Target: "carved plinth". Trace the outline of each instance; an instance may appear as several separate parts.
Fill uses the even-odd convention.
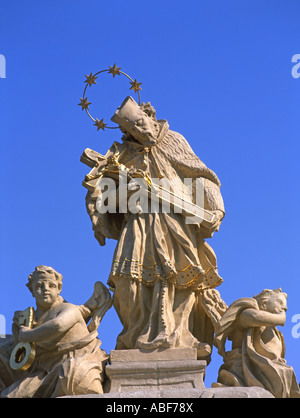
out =
[[[200,389],[205,387],[203,382],[206,366],[206,361],[202,360],[197,360],[197,349],[175,349],[155,350],[147,353],[136,349],[130,350],[113,350],[110,355],[110,364],[106,368],[106,372],[109,379],[105,392],[126,392],[139,391],[144,389],[148,391],[166,389],[178,389],[182,388],[187,389]]]

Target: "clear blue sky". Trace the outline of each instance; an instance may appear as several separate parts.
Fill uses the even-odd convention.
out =
[[[88,169],[79,161],[83,150],[89,147],[103,154],[114,140],[120,139],[120,131],[98,131],[77,104],[82,96],[85,74],[107,68],[115,63],[142,84],[142,101],[150,101],[157,110],[157,117],[168,120],[171,128],[185,136],[197,154],[220,177],[226,210],[226,217],[220,230],[209,242],[217,254],[220,275],[225,279],[219,290],[228,305],[239,297],[252,296],[265,288],[282,288],[288,295],[287,321],[283,331],[287,347],[286,360],[294,368],[300,381],[299,339],[292,338],[292,315],[300,314],[299,269],[299,130],[300,80],[292,77],[292,55],[300,53],[300,1],[259,0],[203,1],[154,0],[148,3],[134,0],[122,1],[35,0],[17,1],[2,2],[0,18],[0,53],[6,57],[6,79],[0,79],[1,197],[1,225],[0,258],[1,268],[0,313],[7,318],[7,334],[14,310],[23,309],[35,302],[25,286],[29,273],[39,264],[51,265],[64,275],[63,296],[70,302],[81,304],[90,297],[95,280],[106,282],[115,245],[111,240],[103,249],[94,239],[90,221],[85,209],[85,189],[80,185]],[[91,94],[93,113],[108,122],[116,108],[129,93],[128,79],[103,76]],[[112,308],[104,319],[99,330],[104,349],[110,352],[122,327]],[[221,360],[215,350],[212,364],[208,367],[206,385],[216,380]]]

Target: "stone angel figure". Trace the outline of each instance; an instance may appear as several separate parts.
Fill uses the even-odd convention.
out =
[[[224,362],[219,371],[218,380],[212,387],[236,386],[249,387],[253,386],[265,388],[276,398],[300,398],[300,391],[293,368],[286,364],[284,339],[282,334],[276,327],[284,325],[286,320],[287,296],[281,289],[270,290],[266,289],[252,298],[242,298],[233,302],[215,325],[216,332],[214,342],[220,355],[223,356]],[[226,350],[225,345],[226,341],[232,341],[232,350]]]
[[[47,398],[83,394],[103,394],[104,368],[108,358],[107,353],[100,349],[101,342],[97,337],[97,329],[103,316],[110,307],[112,303],[109,291],[100,281],[95,284],[93,296],[84,304],[79,306],[66,302],[60,295],[62,288],[62,275],[50,267],[39,265],[29,276],[27,285],[36,301],[36,309],[30,308],[23,312],[16,312],[12,329],[13,337],[0,346],[0,392],[2,398]],[[25,327],[23,320],[25,311],[31,312],[30,320]]]

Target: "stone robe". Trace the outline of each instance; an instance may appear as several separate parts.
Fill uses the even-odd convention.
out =
[[[200,291],[218,286],[223,281],[218,273],[215,253],[204,239],[212,235],[211,231],[200,224],[188,224],[184,216],[171,208],[170,213],[163,213],[161,209],[156,213],[99,214],[96,210],[96,194],[91,186],[86,200],[96,239],[104,246],[105,237],[118,239],[108,283],[114,291],[113,303],[124,327],[117,340],[116,349],[172,347],[195,347],[199,349],[199,358],[209,354],[210,349],[200,343],[212,344],[213,327],[201,309],[201,302],[197,296]],[[159,121],[160,131],[155,142],[146,142],[142,144],[130,139],[123,138],[123,143],[112,147],[100,165],[99,169],[105,165],[108,157],[118,152],[119,162],[129,168],[133,167],[137,170],[142,170],[152,179],[166,178],[171,184],[182,185],[185,178],[202,179],[204,186],[204,208],[212,211],[216,210],[225,211],[220,191],[220,183],[216,175],[196,156],[183,136],[170,130],[167,121]]]
[[[259,309],[256,300],[251,298],[242,298],[234,302],[220,320],[217,328],[214,342],[224,359],[224,363],[219,370],[218,384],[214,386],[241,386],[248,387],[253,386],[265,388],[276,398],[300,398],[300,391],[293,368],[287,365],[284,359],[284,340],[282,334],[274,326],[274,335],[282,346],[281,359],[266,346],[261,335],[263,327],[251,327],[245,330],[242,346],[226,352],[225,347],[226,339],[231,340],[231,336],[234,332],[239,315],[246,309]]]

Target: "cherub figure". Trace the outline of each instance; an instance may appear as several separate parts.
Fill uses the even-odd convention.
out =
[[[224,363],[219,370],[218,383],[213,384],[213,387],[232,386],[242,386],[246,387],[255,386],[262,387],[271,392],[275,398],[300,398],[300,391],[296,379],[293,368],[287,365],[286,366],[284,340],[282,333],[277,330],[276,326],[283,326],[286,320],[287,296],[280,288],[273,290],[266,289],[252,298],[242,298],[232,303],[217,324],[214,343],[223,357]],[[232,351],[225,351],[225,345],[227,340],[232,341]]]
[[[79,306],[68,303],[60,296],[62,288],[62,276],[51,267],[43,266],[37,266],[29,276],[27,286],[36,300],[36,306],[32,328],[19,325],[15,315],[13,329],[14,342],[10,344],[10,349],[0,346],[0,385],[1,397],[15,398],[24,397],[36,397],[43,398],[82,394],[103,393],[104,367],[108,357],[106,353],[100,349],[101,342],[97,337],[97,329],[104,314],[111,306],[111,298],[109,292],[102,283],[96,282],[93,296],[83,305]],[[29,342],[35,344],[36,352],[34,362],[26,371],[12,370],[8,355],[16,342]],[[90,318],[91,322],[87,325]]]

